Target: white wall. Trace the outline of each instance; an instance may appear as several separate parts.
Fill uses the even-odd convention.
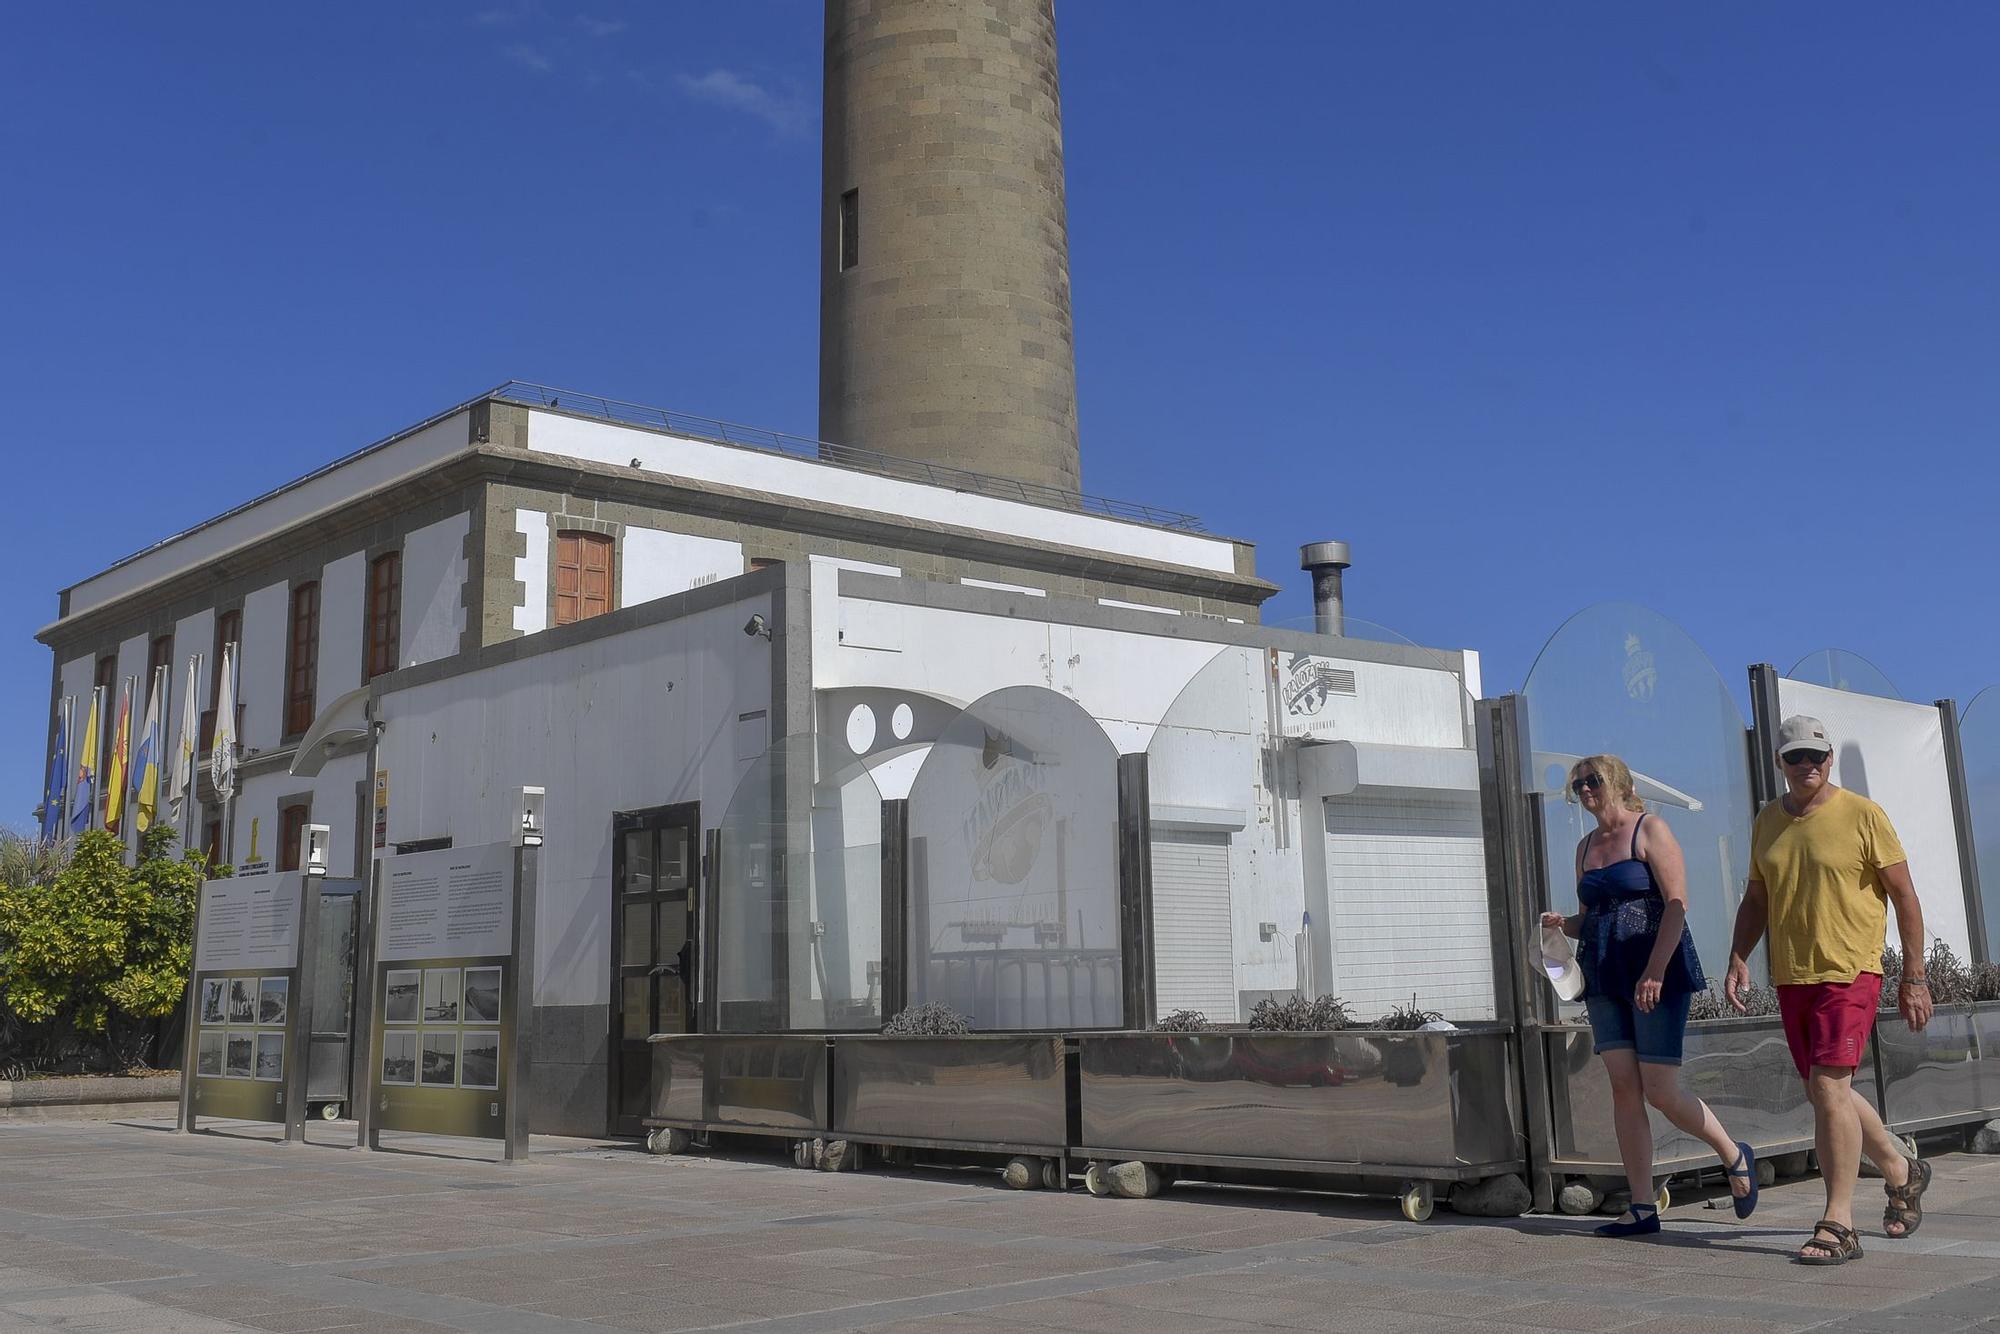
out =
[[[627,606],[682,592],[698,585],[741,575],[745,571],[743,547],[737,542],[629,526],[624,529],[621,551],[617,552],[620,606]]]
[[[458,654],[465,625],[463,594],[467,568],[463,545],[470,528],[470,515],[460,514],[408,533],[403,544],[400,665],[407,667]]]
[[[240,511],[168,540],[129,561],[71,588],[68,612],[72,617],[186,570],[210,564],[230,552],[325,511],[348,506],[361,496],[390,489],[405,479],[468,447],[468,416],[462,412],[243,507]]]
[[[525,634],[537,633],[547,627],[550,574],[548,512],[519,508],[515,513],[516,531],[525,538],[525,555],[514,558],[514,578],[524,585],[524,603],[513,610],[513,628]]]
[[[334,699],[362,684],[366,629],[366,593],[367,561],[364,553],[358,552],[340,558],[323,567],[320,580],[320,611],[315,716]]]
[[[705,827],[719,824],[742,770],[733,741],[738,714],[770,707],[770,643],[740,633],[750,613],[772,614],[768,594],[727,606],[394,692],[384,697],[380,764],[390,772],[389,842],[449,836],[462,846],[510,839],[516,789],[524,785],[545,786],[549,796],[537,944],[537,1003],[548,1005],[602,1004],[608,1002],[613,812],[699,800]]]
[[[320,773],[312,778],[296,777],[282,770],[242,777],[229,815],[234,839],[229,852],[240,866],[251,861],[253,828],[255,822],[256,857],[276,869],[282,852],[278,845],[282,830],[280,802],[308,793],[311,822],[330,826],[329,877],[343,879],[357,876],[355,857],[356,785],[367,773],[367,754],[363,752],[327,760]],[[196,827],[197,844],[202,831]]]
[[[289,586],[284,582],[263,587],[247,595],[243,604],[241,662],[238,680],[243,721],[240,742],[247,750],[268,750],[280,744],[282,738],[287,638],[289,626]]]
[[[637,458],[642,469],[696,480],[790,496],[817,504],[847,507],[1047,543],[1220,572],[1234,572],[1234,546],[1227,540],[1095,516],[1081,511],[1044,507],[879,476],[801,458],[714,444],[534,410],[530,414],[529,449],[627,467]]]
[[[1910,871],[1922,905],[1926,928],[1933,939],[1944,939],[1961,961],[1971,959],[1969,932],[1944,755],[1941,716],[1934,707],[1780,679],[1779,700],[1782,715],[1804,714],[1821,719],[1834,746],[1833,782],[1875,800],[1887,813],[1908,855]],[[1892,908],[1885,943],[1900,946]]]

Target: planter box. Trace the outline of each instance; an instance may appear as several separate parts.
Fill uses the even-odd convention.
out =
[[[1883,1085],[1884,1117],[1897,1132],[1904,1133],[1984,1120],[2000,1111],[2000,1003],[1939,1006],[1923,1032],[1912,1034],[1899,1015],[1885,1011],[1877,1020],[1875,1043]]]
[[[1082,1156],[1314,1171],[1360,1176],[1467,1179],[1522,1169],[1524,1154],[1513,1034],[1497,1023],[1444,1034],[1363,1030],[1318,1034],[1248,1032],[1087,1034],[1079,1036]]]
[[[1748,1141],[1762,1156],[1812,1147],[1815,1118],[1792,1061],[1779,1018],[1770,1016],[1694,1021],[1686,1029],[1682,1085],[1708,1103],[1732,1137]],[[1588,1027],[1543,1029],[1552,1099],[1552,1127],[1556,1145],[1550,1166],[1560,1169],[1622,1176],[1607,1078],[1594,1052]],[[1714,1153],[1704,1144],[1674,1127],[1652,1111],[1656,1169],[1666,1173],[1714,1164]],[[1872,1049],[1857,1072],[1856,1085],[1874,1100],[1877,1090]]]
[[[828,1042],[821,1036],[654,1035],[650,1040],[653,1049],[650,1113],[643,1121],[646,1126],[768,1134],[795,1137],[824,1134],[829,1122]]]
[[[1067,1103],[1064,1067],[1064,1040],[1059,1036],[972,1035],[943,1038],[908,1038],[873,1035],[832,1038],[833,1136],[860,1142],[1062,1156],[1067,1145]]]

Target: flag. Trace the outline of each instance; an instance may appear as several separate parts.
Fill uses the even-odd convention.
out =
[[[161,732],[161,682],[166,673],[165,668],[154,674],[133,760],[133,791],[135,798],[135,825],[139,833],[144,834],[153,824],[157,811],[162,743]]]
[[[196,682],[198,655],[191,655],[188,660],[182,697],[182,712],[169,785],[168,795],[176,820],[181,818],[195,785],[195,756],[197,751],[199,722]]]
[[[126,805],[126,781],[129,768],[131,738],[130,734],[132,683],[129,677],[122,686],[106,773],[106,799],[105,830],[120,833]]]
[[[211,751],[212,778],[218,799],[226,802],[232,797],[235,780],[235,757],[233,660],[236,645],[230,644],[223,647],[215,711],[216,718]]]
[[[96,768],[99,746],[99,711],[103,696],[103,687],[93,689],[87,724],[78,758],[75,782],[72,787],[70,827],[72,833],[80,833],[92,827],[95,814],[96,784]]]
[[[42,810],[41,837],[46,842],[55,842],[64,831],[68,782],[67,733],[69,699],[65,697],[56,707],[55,734],[45,782],[45,793]]]

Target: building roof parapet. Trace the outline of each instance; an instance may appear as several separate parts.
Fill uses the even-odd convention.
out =
[[[488,396],[496,400],[552,409],[621,424],[649,427],[702,441],[799,457],[853,470],[1036,505],[1073,510],[1193,534],[1206,534],[1197,516],[1174,510],[1099,496],[758,428],[521,381],[510,381]]]

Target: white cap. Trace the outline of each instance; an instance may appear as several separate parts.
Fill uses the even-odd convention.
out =
[[[1822,721],[1809,716],[1797,715],[1782,720],[1774,753],[1780,756],[1789,751],[1808,749],[1831,753],[1833,747]]]

